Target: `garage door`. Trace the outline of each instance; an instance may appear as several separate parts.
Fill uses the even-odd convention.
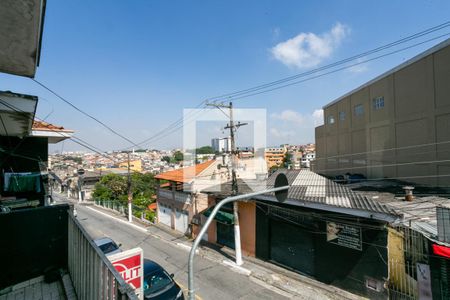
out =
[[[312,234],[301,229],[297,226],[293,225],[277,220],[271,220],[270,228],[270,257],[272,261],[309,275],[314,276],[314,248]]]
[[[172,212],[171,208],[163,204],[159,203],[158,204],[158,217],[159,223],[164,224],[171,227],[171,218]]]
[[[187,232],[188,228],[188,213],[184,211],[177,209],[176,208],[175,223],[175,229],[180,232],[185,233]]]

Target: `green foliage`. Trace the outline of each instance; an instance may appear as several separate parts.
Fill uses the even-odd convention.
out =
[[[204,146],[196,149],[196,154],[213,154],[215,153],[214,149],[210,146]]]
[[[168,156],[163,156],[161,160],[163,161],[167,161],[165,162],[169,163],[171,162],[171,158]]]
[[[119,201],[125,204],[128,200],[127,177],[114,174],[109,174],[102,177],[100,181],[95,186],[93,196],[96,199]],[[155,183],[154,176],[150,174],[133,173],[131,176],[131,188],[133,196],[133,204],[140,207],[147,207],[152,201],[152,197],[155,193]]]
[[[183,153],[180,151],[176,151],[173,156],[174,161],[177,162],[183,161],[184,157]]]
[[[284,168],[288,168],[289,166],[292,162],[291,163],[292,155],[292,154],[288,152],[287,151],[283,159],[282,165]]]

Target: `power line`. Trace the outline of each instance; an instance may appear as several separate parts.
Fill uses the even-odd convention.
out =
[[[440,30],[450,26],[450,20],[441,24],[427,29],[409,36],[384,45],[376,48],[333,63],[308,71],[267,83],[234,92],[232,92],[218,96],[208,98],[207,100],[218,100],[226,98],[233,98],[240,95],[266,88],[286,82],[294,80],[298,78],[303,77],[346,63],[374,53],[378,52],[421,37]]]
[[[113,161],[114,163],[114,158],[109,157],[100,151],[95,149],[95,148],[99,149],[78,137],[72,136],[70,140],[73,142],[78,144],[82,146],[87,149],[99,154],[104,157]],[[0,103],[1,103],[5,106],[17,112],[23,113],[27,113],[13,105],[8,103],[5,101],[0,97]],[[47,128],[48,130],[58,134],[64,137],[65,137],[62,133],[53,129],[49,128]],[[34,117],[30,116],[27,118],[32,121],[34,121]]]
[[[331,74],[347,69],[366,63],[372,61],[382,58],[413,48],[432,41],[442,38],[446,36],[450,35],[450,32],[442,35],[432,38],[422,42],[418,43],[390,52],[378,56],[370,59],[365,60],[349,65],[327,72],[311,77],[301,80],[293,82],[272,88],[264,90],[257,92],[246,94],[236,97],[229,97],[229,99],[237,100],[247,98],[253,96],[262,94],[277,90],[308,81],[322,77]]]
[[[299,78],[303,77],[331,68],[351,61],[398,45],[426,35],[450,26],[450,21],[449,21],[410,36],[359,54],[339,61],[334,63],[289,77],[251,88],[214,97],[208,98],[197,105],[196,108],[211,100],[217,101],[222,98],[232,99],[236,100],[245,98],[276,90],[315,79],[340,71],[375,60],[404,51],[409,49],[449,35],[449,33],[444,34],[428,40],[394,51],[369,59],[324,73],[302,80],[269,89],[266,88],[273,86]],[[182,117],[158,133],[137,144],[140,145],[149,141],[158,136],[157,141],[179,130],[183,127],[183,119]],[[164,131],[169,129],[173,129],[168,133]]]
[[[107,129],[114,134],[120,137],[134,146],[139,147],[139,146],[132,141],[115,130],[97,118],[79,108],[68,100],[63,97],[42,83],[33,78],[30,79],[54,95],[59,99],[61,100],[76,110],[86,116],[98,123]]]

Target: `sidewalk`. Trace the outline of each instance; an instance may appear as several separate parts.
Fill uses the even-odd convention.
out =
[[[289,298],[318,300],[321,299],[349,299],[354,300],[367,299],[338,288],[322,283],[310,278],[277,266],[273,264],[251,257],[244,257],[244,263],[241,267],[234,264],[234,250],[207,243],[202,243],[198,250],[198,255],[206,259],[223,264],[238,273],[248,276],[250,280],[282,295]],[[163,225],[150,225],[142,223],[136,218],[134,224],[128,224],[144,232],[144,230],[153,237],[166,241],[189,252],[193,242],[185,236]],[[126,223],[126,218],[115,211],[94,205],[86,204],[92,209],[115,218]]]

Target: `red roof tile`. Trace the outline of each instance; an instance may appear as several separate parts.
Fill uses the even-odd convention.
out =
[[[57,126],[43,121],[37,120],[35,120],[33,121],[32,130],[45,131],[54,131],[69,132],[73,132],[72,130],[68,130],[61,126]]]
[[[192,179],[203,171],[213,163],[214,163],[214,160],[209,160],[209,161],[193,166],[188,167],[176,170],[165,172],[154,177],[157,179],[161,179],[166,180],[186,183],[191,181]]]

